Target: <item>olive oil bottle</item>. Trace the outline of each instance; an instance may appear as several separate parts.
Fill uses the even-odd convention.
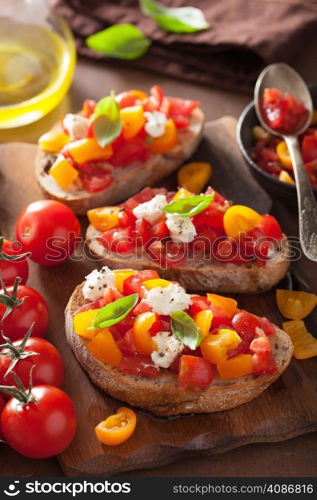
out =
[[[17,21],[13,18],[0,17],[0,129],[22,126],[35,121],[51,111],[62,99],[70,86],[73,74],[76,55],[72,36],[66,24],[62,19],[58,17],[58,31],[48,23],[38,24]]]

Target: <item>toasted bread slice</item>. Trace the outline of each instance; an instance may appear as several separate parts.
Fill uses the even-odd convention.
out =
[[[286,333],[277,327],[275,333],[270,338],[273,352],[277,365],[276,373],[259,376],[252,375],[224,381],[216,378],[208,389],[185,389],[179,388],[176,375],[168,370],[162,370],[158,376],[153,378],[124,374],[116,368],[99,361],[86,347],[86,341],[74,333],[73,327],[73,316],[86,301],[82,296],[82,284],[76,288],[69,301],[65,313],[67,339],[78,361],[94,383],[101,389],[112,396],[120,400],[149,411],[157,416],[169,416],[183,414],[216,412],[233,408],[254,399],[279,377],[287,367],[292,357],[293,347],[289,337]]]
[[[198,107],[191,115],[189,128],[178,130],[179,144],[173,150],[166,154],[159,154],[151,155],[146,164],[136,162],[129,166],[123,168],[117,167],[112,170],[112,174],[114,179],[111,185],[104,190],[96,193],[89,193],[78,185],[74,185],[68,190],[62,189],[48,173],[51,166],[54,161],[54,157],[50,154],[40,151],[39,152],[36,159],[36,177],[45,195],[49,198],[63,202],[78,215],[85,215],[87,210],[104,205],[114,205],[128,198],[139,191],[146,186],[151,186],[173,172],[189,158],[195,151],[202,137],[204,121],[204,114]]]
[[[192,291],[211,291],[222,293],[258,293],[270,289],[284,277],[289,265],[289,250],[286,235],[281,242],[280,249],[272,259],[267,261],[264,266],[260,267],[253,262],[238,265],[233,263],[221,262],[217,260],[203,259],[187,259],[179,264],[163,268],[149,257],[142,248],[133,249],[126,254],[121,254],[109,251],[97,240],[103,234],[91,225],[87,228],[86,240],[91,253],[97,257],[100,264],[105,265],[112,269],[116,269],[124,267],[138,270],[151,269],[156,270],[162,278],[179,282],[184,287]]]

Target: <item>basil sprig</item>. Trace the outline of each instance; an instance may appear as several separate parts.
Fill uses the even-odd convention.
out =
[[[200,330],[192,318],[186,312],[182,311],[177,311],[171,314],[171,327],[173,335],[180,341],[185,345],[189,347],[191,350],[195,350],[200,344],[202,340],[202,336]]]
[[[213,202],[215,194],[213,193],[209,195],[198,195],[180,199],[176,201],[165,206],[162,210],[167,213],[180,215],[184,217],[190,217],[196,215],[204,210]]]
[[[104,306],[96,315],[91,329],[106,328],[116,324],[123,320],[131,311],[137,303],[139,297],[136,293],[118,299],[115,301]]]
[[[112,143],[120,134],[122,129],[122,124],[120,116],[120,110],[115,98],[114,92],[112,91],[109,96],[102,99],[97,103],[94,114],[93,128],[95,137],[98,143],[102,148]]]
[[[86,41],[87,46],[95,51],[100,52],[108,56],[119,59],[128,60],[138,59],[146,53],[152,41],[146,37],[137,27],[132,24],[118,24],[96,33],[88,37]]]
[[[139,0],[140,7],[143,13],[144,14],[150,17],[164,30],[168,32],[179,33],[185,33],[194,32],[207,29],[209,25],[203,13],[200,9],[193,7],[168,8],[153,0]]]

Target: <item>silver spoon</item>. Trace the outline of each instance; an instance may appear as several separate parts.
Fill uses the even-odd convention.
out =
[[[258,118],[262,126],[270,133],[278,136],[282,136],[287,145],[290,155],[292,161],[297,192],[299,216],[299,235],[302,249],[307,258],[313,261],[317,261],[317,204],[305,170],[298,140],[298,136],[307,129],[311,121],[313,110],[313,106],[311,96],[305,83],[297,72],[286,64],[280,63],[267,66],[258,77],[255,87],[254,95],[255,107]],[[298,128],[290,133],[286,133],[281,130],[271,128],[265,121],[262,106],[263,95],[265,88],[276,88],[283,93],[287,92],[297,99],[301,101],[308,111],[305,121],[300,124]]]

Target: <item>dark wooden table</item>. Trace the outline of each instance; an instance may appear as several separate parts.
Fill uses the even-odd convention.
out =
[[[116,64],[103,64],[80,59],[77,66],[73,85],[68,95],[56,110],[40,121],[27,127],[0,132],[0,142],[18,141],[33,142],[53,124],[61,114],[79,109],[84,98],[89,97],[98,99],[106,95],[113,87],[117,92],[129,88],[148,88],[155,83],[161,84],[167,94],[200,100],[208,121],[228,114],[238,116],[251,97],[201,86],[154,74],[128,69]],[[302,476],[316,476],[317,441],[317,432],[286,441],[272,444],[254,444],[219,455],[208,457],[190,458],[156,469],[127,473],[124,477],[167,476],[191,477],[262,476],[285,476],[289,477]],[[0,476],[28,477],[35,476],[54,476],[63,475],[56,459],[41,460],[39,461],[27,459],[17,454],[5,446],[1,446]],[[303,56],[293,63],[307,81],[317,81],[317,66],[316,62],[317,40],[315,46],[310,48]]]

